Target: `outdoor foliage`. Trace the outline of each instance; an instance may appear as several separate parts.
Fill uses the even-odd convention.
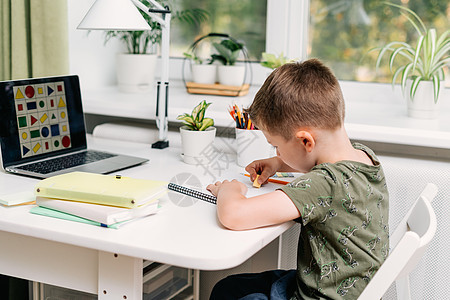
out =
[[[113,38],[117,38],[126,45],[128,53],[133,54],[143,54],[148,53],[152,46],[159,43],[161,40],[161,25],[141,10],[139,10],[143,17],[149,24],[152,30],[148,31],[106,31],[105,38],[105,43],[106,43]],[[172,22],[177,23],[190,24],[192,25],[199,24],[208,20],[209,15],[207,11],[197,8],[189,8],[182,10],[177,10],[177,7],[169,0],[158,0],[164,7],[169,7],[172,14]],[[142,3],[148,7],[152,7],[150,3],[144,0],[143,0]]]

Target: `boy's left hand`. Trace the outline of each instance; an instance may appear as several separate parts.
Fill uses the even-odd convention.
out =
[[[206,188],[209,191],[215,196],[216,196],[217,198],[219,191],[224,192],[233,192],[241,194],[241,195],[245,195],[247,192],[247,186],[244,184],[234,179],[231,182],[227,180],[221,181],[223,182],[217,181],[216,183],[208,185]]]

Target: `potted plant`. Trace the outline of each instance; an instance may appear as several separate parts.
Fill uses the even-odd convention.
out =
[[[184,52],[183,55],[192,62],[191,66],[192,78],[193,82],[204,84],[216,84],[216,79],[217,69],[216,65],[212,64],[212,59],[209,64],[205,64],[203,60],[194,53],[190,53]]]
[[[214,123],[213,119],[205,117],[206,110],[211,104],[204,100],[193,109],[191,114],[185,113],[177,117],[177,120],[183,121],[184,125],[180,127],[181,140],[182,144],[182,156],[185,163],[192,164],[208,164],[206,153],[207,154],[208,147],[210,147],[214,140],[217,128],[213,127]]]
[[[262,55],[262,59],[260,64],[264,67],[269,68],[273,70],[287,63],[291,63],[295,61],[294,59],[287,59],[282,52],[278,57],[274,54],[263,52]]]
[[[243,85],[245,77],[245,66],[239,65],[235,65],[240,53],[243,49],[244,45],[232,39],[224,39],[219,43],[213,43],[214,48],[217,50],[218,54],[213,54],[212,56],[213,62],[218,61],[222,63],[218,68],[218,80],[220,84],[234,86],[239,86]]]
[[[412,117],[423,118],[434,118],[438,115],[438,110],[437,106],[442,85],[441,84],[445,76],[444,71],[444,67],[450,64],[450,29],[438,36],[435,28],[427,28],[419,16],[413,11],[405,7],[387,2],[388,5],[399,8],[404,15],[417,31],[418,37],[414,46],[405,42],[395,41],[389,43],[383,47],[375,49],[380,51],[377,58],[376,67],[378,68],[384,55],[389,52],[391,53],[389,60],[389,69],[393,71],[392,84],[395,84],[397,77],[401,75],[401,88],[408,105],[408,115]],[[393,67],[398,57],[403,57],[406,63]]]
[[[119,89],[125,92],[147,92],[154,86],[154,82],[157,54],[156,56],[157,46],[161,40],[161,25],[143,12],[139,10],[143,17],[149,24],[152,30],[148,31],[106,31],[105,38],[105,44],[112,39],[118,39],[126,46],[127,52],[118,54],[117,59],[117,77]],[[172,10],[172,21],[177,21],[191,23],[200,23],[208,19],[208,13],[204,10],[195,8],[181,11]],[[171,7],[171,1],[158,0],[162,5]],[[145,6],[151,6],[148,1],[142,0]]]

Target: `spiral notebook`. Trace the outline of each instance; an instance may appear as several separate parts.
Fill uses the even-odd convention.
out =
[[[196,198],[216,205],[217,199],[215,196],[208,194],[189,188],[173,183],[169,183],[168,185],[168,189],[177,192],[184,194],[188,196]]]

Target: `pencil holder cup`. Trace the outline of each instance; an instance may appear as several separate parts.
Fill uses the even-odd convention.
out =
[[[236,140],[237,164],[242,167],[245,167],[253,161],[255,160],[269,158],[275,155],[274,147],[268,143],[262,131],[258,130],[251,130],[236,128]]]

